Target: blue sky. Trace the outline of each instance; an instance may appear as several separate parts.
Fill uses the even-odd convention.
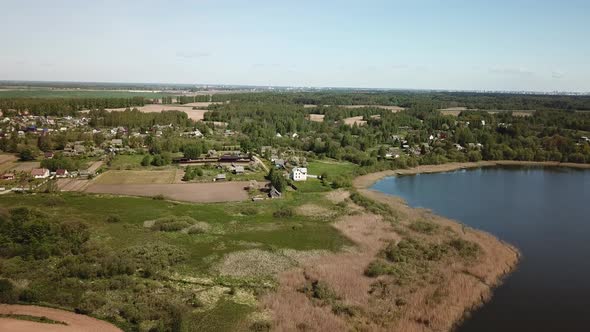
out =
[[[378,1],[248,1],[210,0],[178,1],[62,1],[2,0],[0,17],[0,79],[121,82],[148,82],[311,86],[489,90],[590,91],[590,1],[576,0],[550,1],[515,0],[511,1],[450,0]]]

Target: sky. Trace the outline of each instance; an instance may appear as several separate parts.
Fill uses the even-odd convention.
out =
[[[549,91],[590,92],[590,0],[494,0],[332,1],[242,0],[145,1],[125,0],[114,1],[0,0],[0,80],[215,84],[415,89]]]

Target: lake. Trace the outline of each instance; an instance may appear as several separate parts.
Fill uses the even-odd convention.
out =
[[[490,167],[441,173],[386,178],[376,183],[372,189],[404,198],[410,206],[427,208],[436,213],[488,232],[518,247],[523,255],[516,271],[507,277],[502,285],[494,290],[492,300],[476,311],[456,330],[460,332],[504,331],[590,331],[590,170],[559,168]]]

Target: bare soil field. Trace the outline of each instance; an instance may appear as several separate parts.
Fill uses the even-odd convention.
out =
[[[220,202],[243,201],[248,199],[248,192],[243,189],[249,185],[249,181],[229,181],[231,182],[207,183],[166,184],[92,184],[84,191],[90,193],[152,197],[158,195],[162,195],[167,199],[191,202],[201,202],[205,203],[216,202]]]
[[[0,173],[3,173],[7,171],[13,167],[17,160],[17,157],[11,154],[1,154],[0,157]]]
[[[201,109],[193,110],[192,107],[194,106],[189,106],[189,104],[183,105],[179,105],[175,104],[171,105],[155,104],[151,104],[140,107],[136,107],[139,111],[149,113],[167,111],[174,110],[181,111],[187,113],[190,119],[197,121],[202,121],[204,118],[204,114],[208,111],[205,109]],[[125,111],[127,108],[115,108],[113,109],[105,109],[108,111]],[[204,103],[196,103],[199,104],[206,104]]]
[[[449,107],[451,108],[439,109],[439,111],[444,115],[459,116],[461,112],[466,111],[479,111],[491,113],[493,114],[503,112],[511,112],[515,116],[519,116],[524,117],[533,115],[535,111],[533,110],[487,110],[473,109],[469,109],[466,107]]]
[[[62,179],[58,179],[57,182],[58,189],[61,191],[82,191],[90,184],[90,180],[75,179],[69,178],[66,178]]]
[[[309,114],[309,120],[315,122],[323,122],[325,117],[325,115],[323,114]]]
[[[104,185],[131,184],[171,184],[176,182],[176,177],[177,169],[168,169],[166,170],[110,170],[99,175],[93,182],[96,184]]]
[[[356,116],[354,117],[346,118],[344,119],[344,123],[350,126],[352,126],[355,124],[358,126],[366,125],[367,121],[362,120],[363,118],[363,116]]]
[[[0,304],[0,314],[21,315],[25,315],[37,317],[45,317],[55,321],[62,322],[67,325],[42,323],[12,318],[0,318],[0,331],[23,332],[33,332],[37,331],[52,332],[121,332],[122,330],[115,326],[105,321],[100,320],[91,317],[62,310],[37,306]]]
[[[390,110],[395,113],[401,111],[405,110],[405,108],[397,106],[379,105],[341,105],[341,107],[353,109],[358,108],[379,108],[383,109]]]
[[[39,168],[40,166],[40,162],[32,161],[28,162],[14,162],[12,168],[11,166],[11,170],[16,171],[23,171],[27,172],[30,171],[35,168]]]

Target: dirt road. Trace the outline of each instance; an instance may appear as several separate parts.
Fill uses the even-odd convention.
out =
[[[26,315],[37,317],[45,317],[55,321],[62,322],[66,324],[49,324],[11,318],[0,318],[0,331],[23,332],[33,332],[37,331],[52,332],[122,332],[122,330],[108,322],[99,320],[91,317],[57,309],[36,306],[0,304],[0,314]]]

